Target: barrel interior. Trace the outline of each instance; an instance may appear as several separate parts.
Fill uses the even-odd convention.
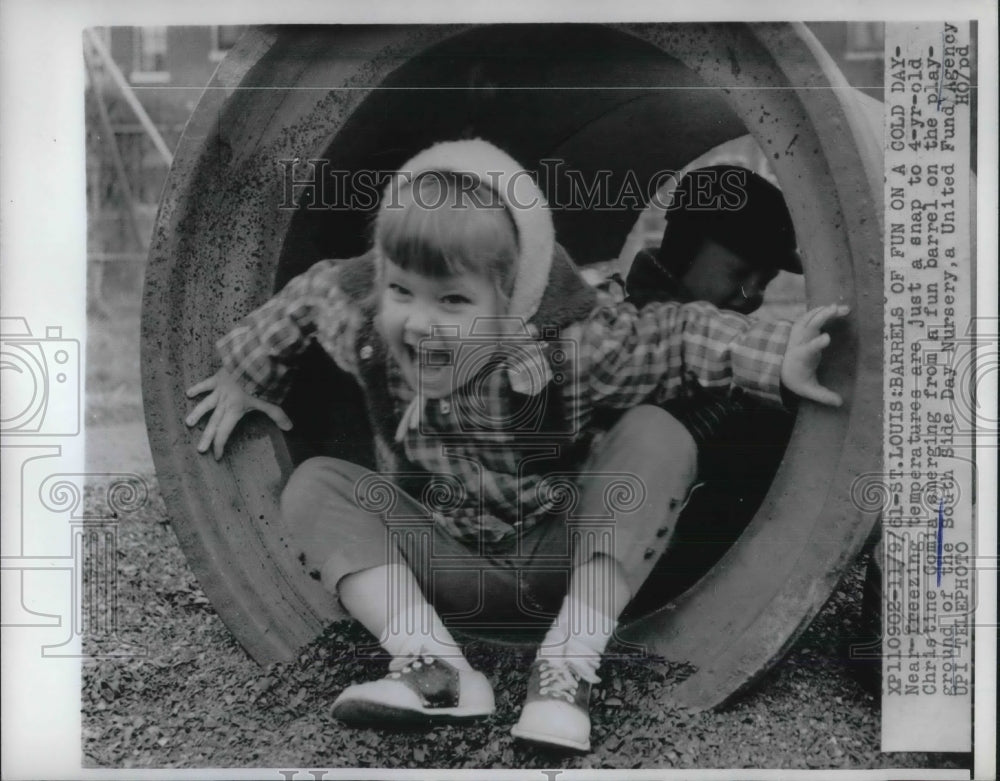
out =
[[[407,58],[369,94],[319,156],[329,161],[325,207],[300,209],[286,239],[277,278],[278,286],[321,257],[351,257],[367,248],[369,219],[377,206],[377,190],[361,172],[373,172],[380,182],[418,151],[440,140],[479,137],[492,141],[538,175],[540,184],[553,207],[557,237],[580,265],[615,258],[659,171],[677,170],[710,147],[748,132],[715,88],[707,88],[695,73],[647,42],[615,29],[586,25],[501,25],[471,29]]]
[[[708,88],[695,73],[653,45],[613,28],[585,25],[502,25],[474,28],[407,57],[372,90],[317,157],[326,160],[319,200],[296,212],[284,243],[276,279],[277,288],[321,258],[357,256],[369,247],[371,222],[385,178],[421,149],[441,140],[481,137],[501,147],[535,174],[553,209],[557,238],[581,265],[616,258],[637,216],[665,173],[678,170],[711,147],[748,132],[717,88]],[[294,462],[319,454],[337,456],[375,468],[360,389],[316,347],[302,366],[286,406],[297,425],[286,438]],[[652,602],[663,604],[663,587],[678,594],[720,557],[742,526],[697,539],[696,571],[687,568],[686,577],[665,575]],[[748,523],[767,490],[751,491],[753,505],[742,513]],[[378,57],[381,52],[361,50],[350,55]],[[775,469],[782,453],[773,454]]]
[[[366,250],[382,181],[415,153],[439,140],[480,137],[495,143],[535,173],[552,206],[557,236],[577,263],[586,264],[616,257],[660,172],[677,170],[712,146],[748,132],[716,89],[708,89],[694,72],[650,44],[621,31],[598,25],[492,25],[463,32],[420,52],[399,58],[399,65],[374,88],[317,157],[328,161],[319,202],[297,211],[286,236],[276,278],[277,288],[321,258],[354,256]],[[288,440],[294,461],[319,453],[342,455],[372,465],[372,452],[359,444],[370,439],[358,414],[362,398],[317,350],[302,370],[288,403],[294,420],[310,421]],[[361,48],[348,56],[378,58],[383,52]]]

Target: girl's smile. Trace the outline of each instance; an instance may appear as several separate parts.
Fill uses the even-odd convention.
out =
[[[380,329],[408,384],[428,398],[444,398],[456,390],[456,360],[462,340],[469,337],[477,320],[498,317],[501,313],[500,301],[494,284],[484,276],[469,271],[442,277],[432,277],[403,269],[385,258],[383,286],[379,312]]]

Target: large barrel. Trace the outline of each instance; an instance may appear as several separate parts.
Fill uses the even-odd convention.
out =
[[[161,202],[147,272],[142,329],[143,391],[148,431],[162,493],[181,545],[217,612],[252,656],[261,662],[286,659],[343,611],[294,561],[276,501],[294,463],[319,451],[372,463],[357,389],[318,354],[308,356],[286,406],[297,425],[288,439],[262,418],[243,422],[220,463],[195,451],[199,432],[187,429],[185,389],[217,369],[214,341],[291,277],[322,257],[349,257],[363,250],[376,202],[362,172],[391,171],[433,141],[473,136],[488,138],[533,170],[558,208],[566,170],[605,179],[610,193],[681,166],[721,142],[751,132],[771,158],[800,238],[809,304],[846,301],[853,309],[824,360],[823,380],[846,397],[840,410],[801,403],[785,459],[758,514],[725,557],[692,588],[662,609],[624,627],[625,636],[670,659],[690,661],[698,670],[671,695],[692,707],[720,704],[773,664],[820,609],[875,522],[850,499],[855,478],[880,467],[882,337],[881,131],[806,27],[796,24],[660,25],[656,24],[278,28],[252,29],[223,61],[184,131]],[[615,258],[642,203],[633,210],[555,208],[557,236],[579,263]],[[328,159],[327,188],[309,190],[302,161]]]

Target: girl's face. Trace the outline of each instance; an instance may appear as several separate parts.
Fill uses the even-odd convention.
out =
[[[494,284],[486,276],[471,272],[438,278],[425,276],[402,268],[384,259],[384,285],[380,299],[379,318],[380,330],[409,385],[428,398],[444,398],[457,389],[455,369],[461,341],[471,336],[476,319],[496,318],[502,314],[500,301]]]

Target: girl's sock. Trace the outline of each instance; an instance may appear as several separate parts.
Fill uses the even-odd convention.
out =
[[[601,657],[617,627],[617,617],[628,603],[630,592],[616,560],[603,555],[595,555],[586,563],[576,568],[571,579],[570,589],[554,622],[541,644],[538,656],[549,660],[563,659],[583,678],[593,683],[599,682],[596,673]]]
[[[616,621],[593,610],[591,606],[567,596],[555,621],[543,640],[538,652],[538,658],[552,661],[563,660],[584,679],[592,683],[600,682],[596,674],[603,653],[615,629]]]
[[[382,647],[396,659],[427,652],[446,660],[456,668],[471,670],[458,645],[444,625],[433,606],[426,600],[410,569],[401,563],[375,567],[343,577],[337,586],[340,599],[346,610],[374,635]]]

